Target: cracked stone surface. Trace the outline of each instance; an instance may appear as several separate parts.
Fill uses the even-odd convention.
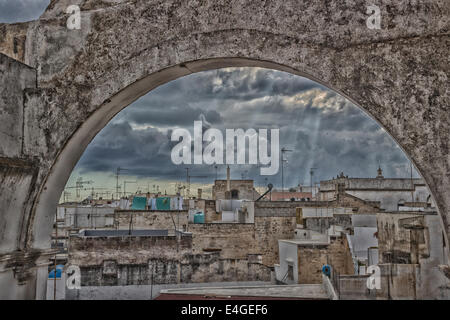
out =
[[[53,216],[57,202],[71,171],[91,140],[115,114],[151,89],[181,76],[200,71],[229,66],[261,66],[291,72],[319,82],[349,98],[382,125],[411,159],[426,181],[438,206],[446,236],[450,235],[450,162],[449,143],[450,137],[449,70],[450,66],[449,7],[447,1],[380,1],[381,30],[368,29],[366,23],[368,2],[360,0],[309,1],[305,0],[265,1],[224,0],[208,1],[88,0],[53,0],[38,21],[10,25],[0,24],[1,71],[13,62],[8,56],[24,63],[16,74],[34,73],[20,83],[23,99],[16,99],[15,109],[21,114],[0,113],[0,119],[4,121],[22,116],[23,128],[0,142],[0,157],[24,161],[37,170],[32,174],[25,174],[23,179],[7,177],[18,187],[11,189],[12,194],[28,192],[23,205],[16,205],[21,223],[15,223],[17,236],[0,245],[0,254],[10,252],[13,248],[25,250],[48,248]],[[75,4],[81,8],[81,30],[67,30],[67,6]],[[0,197],[0,235],[12,217],[4,198]],[[0,103],[2,110],[11,100],[6,99],[7,92],[2,92]],[[13,78],[4,72],[0,76],[0,81]],[[33,85],[25,85],[33,77]]]

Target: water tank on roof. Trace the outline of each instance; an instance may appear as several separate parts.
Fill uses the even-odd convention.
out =
[[[197,212],[196,214],[195,212],[194,219],[194,224],[204,224],[205,222],[205,217],[203,212]]]

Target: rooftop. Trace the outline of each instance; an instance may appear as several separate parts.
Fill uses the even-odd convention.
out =
[[[169,230],[83,230],[78,233],[78,236],[85,237],[116,237],[135,236],[133,237],[140,236],[153,236],[157,237],[162,236],[169,236]],[[176,231],[182,234],[182,232]]]
[[[269,199],[269,198],[273,201],[295,198],[293,199],[304,199],[308,198],[311,199],[312,197],[312,193],[310,192],[300,192],[280,191],[273,191],[264,197]]]
[[[334,191],[336,183],[345,183],[345,190],[414,190],[414,186],[425,186],[424,180],[420,178],[412,178],[414,179],[406,178],[360,178],[338,177],[331,180],[320,181],[320,191]]]
[[[328,245],[331,243],[327,241],[323,241],[323,239],[280,239],[279,241],[283,242],[288,243],[299,245]]]
[[[201,299],[210,298],[226,298],[239,297],[241,298],[250,297],[284,299],[288,298],[293,299],[319,299],[324,300],[329,298],[321,284],[302,284],[300,285],[274,285],[252,286],[220,287],[205,287],[178,289],[173,289],[161,290],[159,299],[192,299],[192,296],[197,296]]]
[[[413,210],[409,211],[405,210],[406,211],[386,211],[378,213],[376,214],[383,214],[404,215],[424,215],[422,216],[429,215],[438,215],[438,212],[434,210],[436,209],[430,209],[432,210],[422,211]]]

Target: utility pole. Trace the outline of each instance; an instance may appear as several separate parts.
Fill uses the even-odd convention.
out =
[[[154,271],[154,265],[155,261],[152,261],[152,266],[151,281],[151,291],[150,300],[154,299],[152,298],[153,294],[153,287]]]
[[[119,191],[119,180],[120,168],[119,166],[116,170],[116,197],[118,197]]]
[[[103,192],[96,192],[95,194],[97,197],[100,196],[103,198],[104,195],[106,195],[105,199],[108,199],[109,197],[110,192],[112,194],[114,193],[110,191],[105,191]]]
[[[91,193],[92,199],[93,201],[95,197],[98,197],[98,191],[96,194],[95,190],[107,190],[108,188],[95,187],[91,187]]]
[[[187,190],[187,198],[190,198],[190,178],[194,177],[195,178],[207,178],[207,176],[191,176],[189,173],[189,168],[185,168],[186,170],[186,174]]]
[[[77,198],[80,198],[80,192],[81,188],[85,185],[83,184],[90,184],[94,182],[90,180],[91,181],[83,181],[82,177],[81,177],[77,180],[76,185]]]
[[[313,180],[314,170],[318,169],[316,168],[310,168],[310,180],[311,194],[311,198],[313,198]]]
[[[85,183],[86,184],[90,184],[94,182],[92,181],[83,181],[83,178],[81,177],[79,177],[76,182],[75,185],[76,186],[66,187],[66,189],[70,189],[75,188],[76,190],[76,194],[77,200],[79,200],[81,195],[81,193],[80,193]]]
[[[123,196],[126,197],[126,185],[130,183],[137,183],[137,181],[124,181],[124,191]]]
[[[130,169],[122,168],[119,166],[118,168],[117,166],[116,173],[116,196],[118,199],[118,200],[120,199],[119,190],[120,189],[119,182],[119,177],[121,172],[123,171],[127,171]]]
[[[63,200],[65,204],[67,201],[67,196],[69,196],[72,194],[70,192],[64,191],[63,196]]]
[[[185,168],[186,170],[186,176],[187,192],[187,198],[191,197],[190,196],[190,183],[189,172],[189,168]]]
[[[81,177],[80,176],[75,184],[75,187],[77,195],[77,199],[80,199],[81,195],[81,193],[80,192],[84,185],[85,184],[90,184],[94,182],[94,181],[91,180],[87,181],[83,181],[83,178]]]
[[[281,166],[282,184],[282,190],[283,200],[284,198],[284,162],[288,163],[287,159],[284,159],[284,153],[288,152],[292,152],[292,150],[288,149],[287,150],[284,146],[281,150]]]

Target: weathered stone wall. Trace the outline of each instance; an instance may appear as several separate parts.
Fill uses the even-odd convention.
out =
[[[151,211],[129,210],[116,210],[114,213],[114,226],[119,229],[129,229],[131,224],[131,228],[136,230],[141,229],[174,229],[176,225],[178,230],[186,230],[188,225],[188,213],[186,210],[172,211]]]
[[[294,238],[296,225],[296,203],[294,202],[283,201],[271,202],[262,201],[260,202],[255,202],[255,235],[257,251],[262,255],[262,262],[264,265],[271,266],[279,262],[279,252],[278,239],[290,239]]]
[[[204,250],[216,250],[221,249],[221,258],[243,259],[247,258],[248,254],[256,253],[260,253],[255,245],[255,224],[223,223],[211,223],[209,224],[190,224],[188,231],[192,232],[194,253],[200,253]]]
[[[271,269],[261,264],[252,262],[247,259],[232,259],[222,258],[220,252],[214,252],[212,253],[205,253],[201,255],[194,255],[185,257],[181,266],[181,282],[206,282],[229,281],[271,281]]]
[[[26,99],[26,92],[36,89],[36,71],[29,67],[0,53],[0,216],[0,288],[0,299],[24,299],[45,298],[45,294],[47,278],[47,268],[50,256],[54,251],[49,249],[45,250],[27,250],[27,243],[32,235],[28,233],[32,219],[31,209],[40,184],[42,180],[42,175],[39,171],[39,160],[26,152],[28,138],[31,133],[24,129],[29,115],[24,105]],[[0,25],[0,43],[6,41],[14,43],[13,36],[9,33],[5,34],[3,25]],[[17,49],[20,56],[21,50],[22,38],[18,36]],[[55,215],[51,216],[50,227]]]
[[[319,232],[324,233],[333,225],[340,226],[346,229],[350,229],[352,227],[352,223],[351,214],[336,214],[332,217],[311,217],[303,218],[305,229],[307,229]]]
[[[379,203],[374,201],[365,201],[345,193],[341,193],[339,196],[332,200],[328,201],[274,201],[270,202],[266,201],[260,201],[255,203],[255,207],[260,208],[259,212],[263,212],[268,210],[268,208],[277,207],[290,208],[295,210],[296,207],[303,208],[340,208],[345,207],[354,209],[353,213],[372,213],[380,211],[379,207]]]
[[[381,275],[381,288],[375,292],[378,299],[392,299],[396,300],[400,299],[419,300],[446,300],[450,299],[450,279],[440,272],[436,266],[431,267],[417,264],[389,264],[379,264]]]
[[[367,201],[363,199],[356,197],[344,192],[338,193],[337,198],[336,205],[344,207],[351,207],[355,209],[354,213],[364,214],[371,213],[380,212],[380,203],[377,201]]]
[[[27,23],[6,24],[0,23],[0,44],[1,52],[6,55],[18,61],[24,62],[25,58],[25,47],[26,37],[29,26]]]
[[[339,274],[353,274],[354,272],[353,261],[347,239],[344,235],[343,237],[331,238],[331,243],[327,245],[325,244],[304,244],[298,245],[298,282],[302,284],[318,283],[322,283],[322,269],[323,265],[328,264],[332,266]]]
[[[415,264],[379,264],[381,272],[381,289],[377,291],[377,299],[396,299],[405,300],[403,299],[413,300],[418,298],[416,290],[417,281],[419,277],[419,267]]]
[[[183,235],[179,241],[173,236],[154,236],[152,237],[72,237],[70,242],[69,255],[69,263],[80,266],[82,286],[105,286],[151,284],[180,283],[226,281],[270,281],[270,275],[271,269],[255,261],[250,260],[246,257],[242,259],[236,258],[222,258],[220,251],[192,254],[192,237]]]
[[[403,212],[398,212],[394,213],[378,213],[377,218],[379,253],[379,263],[402,263],[407,264],[416,263],[430,256],[430,234],[427,226],[425,223],[425,215]],[[438,233],[441,232],[439,229],[433,231]]]
[[[101,264],[106,260],[114,260],[119,264],[140,264],[147,263],[149,257],[171,260],[169,259],[175,259],[181,255],[190,253],[192,248],[192,237],[189,235],[183,235],[180,240],[173,236],[137,236],[115,237],[80,237],[74,236],[70,238],[69,245],[69,261],[73,264],[82,266],[97,265]]]
[[[269,216],[273,215],[275,213],[279,215],[279,216],[283,215],[288,216],[294,214],[295,217],[295,208],[303,206],[313,206],[312,202],[292,201],[259,201],[255,203],[255,215],[262,216],[266,215]],[[276,208],[276,211],[273,209]]]
[[[254,190],[254,184],[253,180],[230,180],[230,186],[231,190],[238,190],[238,195],[237,199],[256,200],[260,195]],[[216,180],[213,186],[212,193],[213,199],[226,199],[225,194],[227,187],[227,180]]]
[[[36,71],[28,66],[27,66],[0,53],[0,118],[1,122],[0,133],[0,138],[2,142],[0,145],[0,156],[11,158],[22,158],[26,157],[23,148],[23,143],[24,107],[24,91],[36,88]]]
[[[262,263],[268,266],[272,266],[276,263],[278,263],[279,256],[278,239],[292,239],[295,233],[296,221],[295,217],[285,217],[255,217],[255,234],[257,251],[262,255]]]
[[[253,224],[225,223],[189,224],[189,232],[193,232],[193,244],[194,252],[200,253],[204,250],[221,250],[223,258],[237,258],[242,259],[246,258],[248,254],[260,254],[264,265],[271,267],[278,262],[278,239],[293,239],[296,226],[295,207],[287,202],[276,202],[272,203],[266,202],[262,204],[255,205],[255,221]]]
[[[216,212],[216,201],[212,200],[205,200],[205,223],[210,223],[216,221],[221,221],[222,217],[221,213]]]
[[[438,266],[448,264],[448,256],[445,249],[443,236],[439,218],[436,214],[407,212],[397,212],[393,213],[377,213],[377,219],[378,229],[379,259],[382,270],[383,287],[378,296],[385,299],[392,298],[401,299],[405,297],[420,299],[444,299],[450,296],[450,279],[441,272]]]
[[[184,257],[183,261],[173,260],[165,260],[149,259],[148,264],[118,264],[114,261],[108,261],[108,267],[104,265],[96,266],[85,266],[81,267],[81,286],[119,286],[138,285],[159,284],[194,283],[215,282],[256,281],[270,281],[271,277],[271,269],[261,264],[248,263],[247,259],[220,259],[218,254],[208,254],[199,255],[191,255]]]
[[[376,289],[368,289],[367,282],[369,275],[339,275],[339,300],[376,300]]]
[[[174,236],[159,236],[137,237],[133,236],[119,237],[71,237],[69,243],[69,264],[80,266],[82,286],[95,285],[115,285],[148,284],[151,277],[149,273],[149,265],[151,260],[153,266],[154,278],[155,283],[168,281],[177,283],[180,279],[178,274],[180,257],[190,254],[192,247],[192,237],[187,234],[178,239]]]
[[[24,152],[24,120],[26,111],[24,108],[25,90],[33,90],[36,86],[36,71],[27,66],[0,53],[0,173],[0,255],[13,252],[25,246],[27,224],[30,218],[30,198],[37,193],[36,186],[39,181],[39,161]]]

